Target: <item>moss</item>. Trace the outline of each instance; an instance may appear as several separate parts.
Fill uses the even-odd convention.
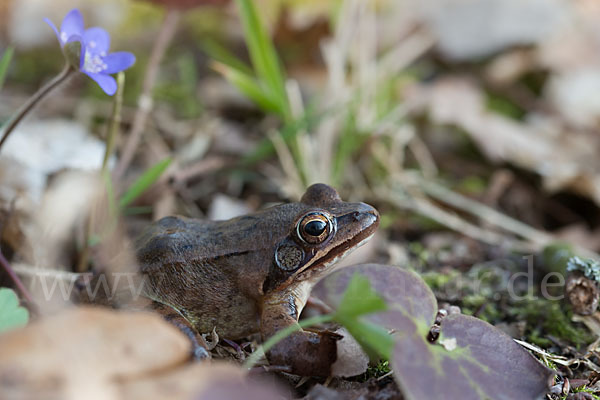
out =
[[[408,245],[408,249],[411,254],[416,258],[416,263],[421,266],[426,264],[430,260],[431,256],[430,252],[419,242],[410,242]]]
[[[464,296],[462,300],[462,313],[468,315],[472,315],[477,312],[477,317],[487,322],[492,323],[501,319],[502,318],[502,314],[498,308],[496,303],[484,296],[479,294],[475,294]]]
[[[377,364],[373,366],[369,366],[366,372],[361,376],[362,380],[366,381],[372,378],[378,378],[390,372],[389,360],[381,360]]]
[[[538,298],[528,298],[517,303],[509,309],[509,314],[519,320],[526,320],[528,325],[528,331],[526,332],[527,340],[543,347],[551,344],[548,338],[551,336],[578,346],[583,346],[589,344],[594,340],[594,336],[584,327],[571,321],[572,313],[564,307],[561,303]]]
[[[453,279],[455,278],[458,272],[454,271],[449,274],[435,271],[431,271],[423,274],[421,276],[428,286],[433,290],[441,290],[445,286]]]

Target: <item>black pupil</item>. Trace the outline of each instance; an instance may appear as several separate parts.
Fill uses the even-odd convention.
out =
[[[326,228],[326,224],[324,221],[320,220],[312,220],[305,225],[304,230],[308,235],[315,236],[319,236],[323,233]]]

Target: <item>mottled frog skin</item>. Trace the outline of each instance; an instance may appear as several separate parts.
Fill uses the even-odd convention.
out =
[[[333,188],[323,184],[317,184],[308,188],[300,202],[279,205],[226,221],[211,222],[179,217],[167,217],[151,225],[137,240],[137,254],[145,284],[145,295],[171,312],[170,319],[179,318],[179,326],[183,324],[197,332],[206,333],[215,329],[221,338],[238,339],[260,331],[263,341],[288,325],[296,324],[313,285],[321,278],[332,271],[336,261],[371,237],[379,224],[379,213],[368,204],[343,202]],[[330,366],[335,360],[337,335],[322,332],[300,331],[284,340],[269,352],[268,357],[271,364],[287,367],[290,372],[302,375],[329,375]]]

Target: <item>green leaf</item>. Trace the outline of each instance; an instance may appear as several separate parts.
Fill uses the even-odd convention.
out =
[[[386,329],[376,324],[360,319],[360,316],[367,314],[387,310],[386,302],[372,289],[369,279],[356,272],[352,277],[343,295],[337,311],[334,315],[334,319],[343,325],[350,333],[361,345],[364,349],[371,353],[375,353],[379,356],[388,359],[390,358],[393,348],[394,343],[392,338]]]
[[[350,284],[356,277],[356,273],[369,280],[372,287],[366,290],[365,300],[372,306],[356,309],[362,311],[370,308],[377,308],[378,301],[371,299],[370,291],[375,291],[383,297],[387,305],[387,310],[343,321],[348,331],[367,349],[373,349],[379,354],[390,354],[390,337],[393,342],[390,363],[396,379],[406,400],[456,398],[473,400],[532,399],[540,398],[547,389],[550,378],[555,374],[542,365],[507,335],[485,322],[470,316],[452,314],[443,318],[439,327],[441,331],[438,340],[430,341],[428,335],[434,322],[438,307],[435,297],[425,283],[415,272],[396,267],[372,264],[361,264],[341,269],[324,278],[316,286],[310,294],[334,308],[347,307],[341,303],[354,300],[345,294],[349,286],[365,291],[366,285],[362,282]],[[388,330],[394,330],[392,335],[383,334]]]
[[[371,355],[376,355],[384,359],[389,360],[394,348],[394,339],[387,329],[380,325],[357,318],[342,318],[337,315],[334,319],[343,325],[348,331],[352,335],[365,351]]]
[[[347,318],[353,318],[365,314],[380,311],[387,309],[386,303],[372,288],[369,279],[361,275],[357,272],[352,277],[343,295],[342,301],[336,313],[336,318],[346,319]]]
[[[173,160],[169,158],[166,158],[148,169],[128,188],[120,199],[119,206],[123,208],[129,205],[136,199],[154,183],[157,181],[162,174],[168,167]]]
[[[14,291],[8,288],[0,288],[0,333],[6,331],[23,326],[28,322],[29,316],[28,310],[20,306],[18,298]]]
[[[0,60],[0,90],[2,89],[6,76],[8,68],[12,59],[14,53],[14,49],[12,47],[8,47],[4,52],[1,59]]]
[[[236,0],[237,5],[241,16],[248,48],[251,60],[259,80],[265,84],[276,98],[282,110],[284,110],[283,117],[287,119],[291,118],[291,113],[285,87],[285,77],[278,57],[273,44],[258,16],[252,0]]]

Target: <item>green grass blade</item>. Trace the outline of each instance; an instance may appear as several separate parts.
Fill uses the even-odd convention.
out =
[[[243,73],[252,77],[253,71],[247,64],[240,60],[233,54],[227,49],[215,41],[210,39],[206,39],[202,45],[202,49],[213,59],[222,64],[226,65]]]
[[[322,110],[318,110],[311,106],[309,106],[302,115],[295,119],[284,124],[279,133],[284,141],[285,141],[293,152],[297,151],[294,145],[294,139],[300,131],[311,131],[326,114]],[[270,138],[263,138],[258,144],[254,150],[245,156],[242,161],[242,165],[246,167],[269,157],[274,153],[274,147]]]
[[[129,205],[154,183],[156,182],[173,160],[169,158],[166,158],[148,169],[129,187],[120,199],[119,206],[123,208]]]
[[[265,83],[274,96],[280,104],[280,109],[285,110],[283,117],[287,119],[291,118],[291,112],[285,87],[285,77],[278,57],[273,44],[258,16],[252,0],[236,0],[237,5],[241,16],[249,52],[251,60],[259,80]]]
[[[216,65],[216,70],[225,76],[237,89],[254,102],[264,111],[271,112],[282,113],[281,106],[278,102],[269,95],[269,92],[265,91],[260,85],[255,78],[243,72],[221,64]]]
[[[2,89],[10,63],[12,59],[14,53],[14,49],[12,47],[8,47],[4,52],[1,59],[0,60],[0,90]]]

